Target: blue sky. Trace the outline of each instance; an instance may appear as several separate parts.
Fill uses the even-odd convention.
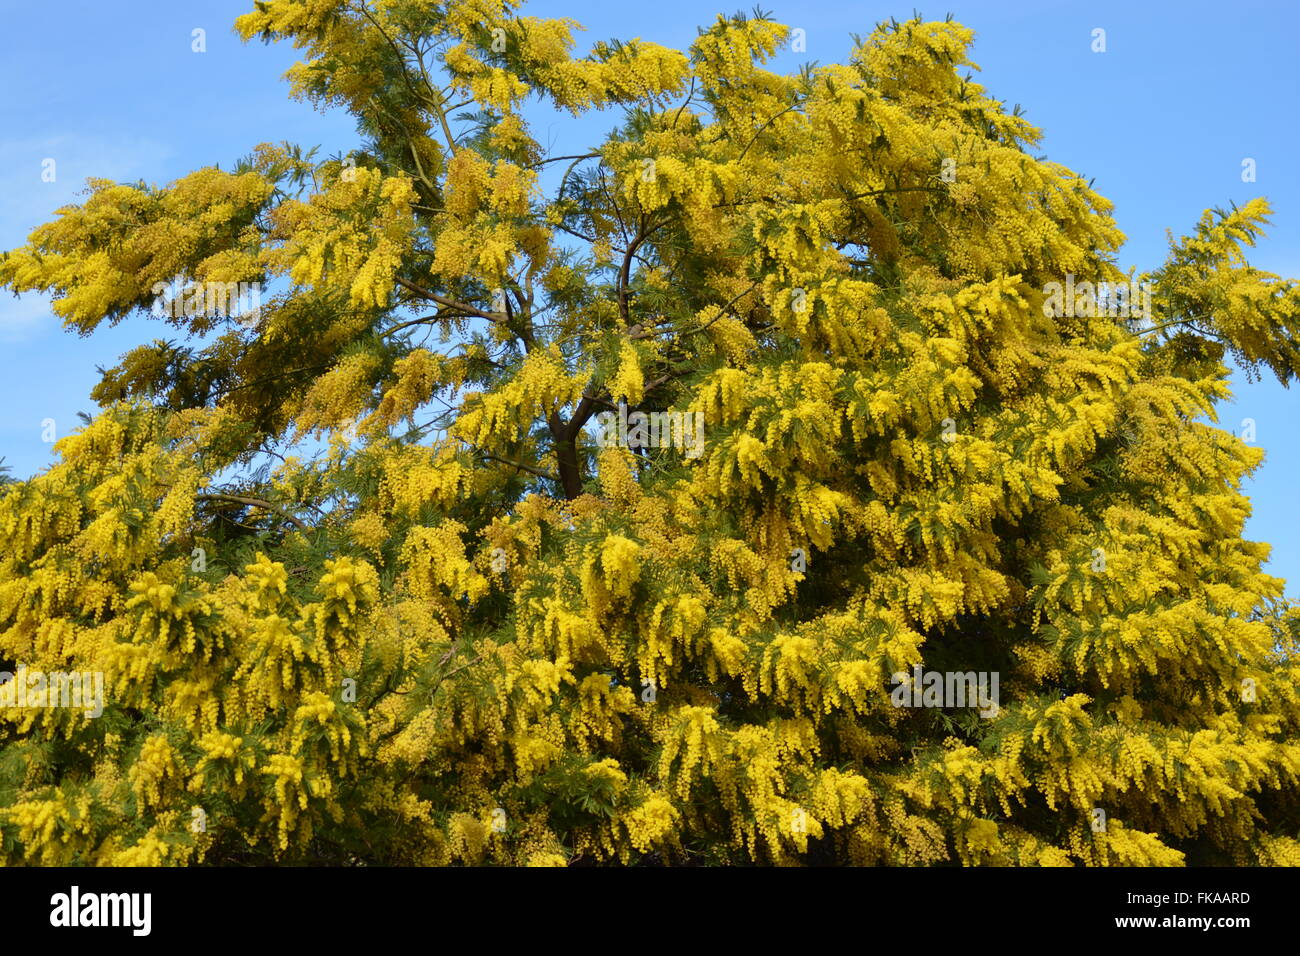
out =
[[[1254,266],[1287,276],[1300,276],[1300,138],[1294,120],[1300,96],[1300,5],[1278,2],[1159,3],[998,0],[948,0],[919,10],[935,20],[949,13],[978,33],[973,58],[983,68],[978,80],[1009,106],[1018,102],[1045,135],[1040,151],[1095,180],[1097,190],[1116,203],[1115,216],[1128,238],[1122,263],[1148,269],[1163,260],[1167,230],[1188,233],[1205,208],[1265,195],[1274,208],[1273,226],[1250,258]],[[350,120],[289,100],[281,75],[296,58],[291,47],[241,44],[230,27],[252,0],[0,0],[0,87],[6,95],[0,132],[0,249],[17,246],[59,206],[75,201],[88,176],[166,183],[202,165],[230,165],[260,142],[289,140],[333,153],[356,143]],[[0,451],[16,476],[26,477],[51,462],[50,445],[42,441],[42,419],[53,418],[60,436],[76,426],[76,412],[90,410],[96,365],[111,366],[128,347],[176,331],[140,317],[82,338],[63,330],[40,297],[0,295]],[[1272,572],[1288,579],[1288,594],[1300,594],[1300,497],[1292,488],[1300,460],[1292,430],[1300,420],[1300,389],[1285,390],[1272,379],[1250,384],[1237,374],[1234,403],[1223,406],[1221,424],[1236,430],[1250,417],[1267,460],[1247,489],[1255,506],[1247,536],[1273,544]],[[663,0],[650,4],[538,0],[525,13],[574,18],[588,28],[582,41],[633,36],[683,48],[717,12],[732,12],[736,6]],[[807,53],[782,53],[778,67],[843,60],[854,33],[867,34],[878,19],[909,17],[919,0],[900,4],[786,0],[765,6],[776,18],[807,33]],[[558,153],[573,153],[600,140],[597,123],[568,124],[539,117],[535,134]],[[1244,158],[1256,160],[1257,182],[1240,180]],[[191,51],[194,29],[206,30],[206,53]],[[1091,51],[1096,28],[1106,30],[1106,53]],[[56,160],[56,181],[42,182],[42,162]]]

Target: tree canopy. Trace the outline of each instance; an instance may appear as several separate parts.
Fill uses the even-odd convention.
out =
[[[1033,154],[1040,132],[971,79],[971,30],[954,22],[888,21],[855,42],[847,62],[782,74],[766,68],[790,31],[760,12],[715,19],[685,52],[638,40],[600,42],[575,55],[575,22],[526,16],[507,0],[261,0],[235,24],[243,39],[293,43],[292,95],[355,116],[360,146],[324,161],[297,144],[263,144],[232,168],[206,167],[164,186],[91,180],[86,196],[0,259],[0,287],[53,294],[55,313],[76,333],[151,311],[179,335],[129,350],[93,390],[99,414],[57,444],[57,463],[0,491],[0,658],[8,672],[103,673],[103,708],[0,706],[0,829],[6,861],[40,863],[786,863],[1090,865],[1300,863],[1298,617],[1263,566],[1269,546],[1242,538],[1250,504],[1241,487],[1263,453],[1215,424],[1232,360],[1288,382],[1300,367],[1300,286],[1246,262],[1270,211],[1264,199],[1206,214],[1154,272],[1122,268],[1112,205],[1075,172]],[[603,140],[542,147],[525,116],[540,105],[573,117],[614,116]],[[977,709],[923,693],[924,673],[995,675],[992,706]],[[237,315],[221,302],[241,282],[267,289],[259,309]]]

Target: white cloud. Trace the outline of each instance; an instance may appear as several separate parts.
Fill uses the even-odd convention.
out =
[[[62,321],[53,314],[50,301],[42,295],[28,294],[16,297],[0,294],[0,341],[11,342],[32,338],[44,331],[61,327]]]

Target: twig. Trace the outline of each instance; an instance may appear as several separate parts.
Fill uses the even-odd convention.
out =
[[[506,316],[500,313],[487,312],[465,303],[445,297],[425,289],[401,277],[396,277],[396,282],[413,293],[429,300],[471,315],[495,322],[505,321]]]
[[[204,493],[196,496],[196,500],[224,501],[262,508],[272,512],[295,525],[298,529],[304,532],[311,532],[311,528],[297,517],[284,511],[270,502],[262,499],[222,493]]]

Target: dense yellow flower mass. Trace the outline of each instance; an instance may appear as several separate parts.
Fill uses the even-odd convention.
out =
[[[189,340],[143,344],[102,375],[95,419],[60,441],[50,470],[0,489],[0,659],[16,675],[0,696],[0,822],[6,863],[139,865],[262,862],[558,865],[591,862],[1101,865],[1300,864],[1300,615],[1261,567],[1269,548],[1241,537],[1250,506],[1240,489],[1262,452],[1213,423],[1228,390],[1225,355],[1288,380],[1300,369],[1300,285],[1252,268],[1244,258],[1270,213],[1263,199],[1205,216],[1152,274],[1124,273],[1110,204],[1069,169],[1031,156],[1039,134],[967,75],[971,31],[955,23],[883,23],[841,63],[783,76],[765,68],[790,31],[767,18],[717,18],[685,52],[633,39],[574,56],[576,23],[521,16],[512,0],[260,0],[236,24],[244,38],[293,42],[303,58],[288,74],[294,94],[355,116],[362,146],[325,162],[290,144],[260,146],[230,171],[207,167],[162,188],[92,180],[88,196],[0,259],[0,286],[53,293],[56,313],[79,334],[155,305],[157,283],[268,283],[275,290],[251,319],[208,310],[164,312]],[[524,116],[539,99],[561,116],[610,109],[623,118],[602,144],[544,149]],[[103,705],[4,697],[35,674],[103,674]],[[1131,282],[1146,299],[1074,299]]]

